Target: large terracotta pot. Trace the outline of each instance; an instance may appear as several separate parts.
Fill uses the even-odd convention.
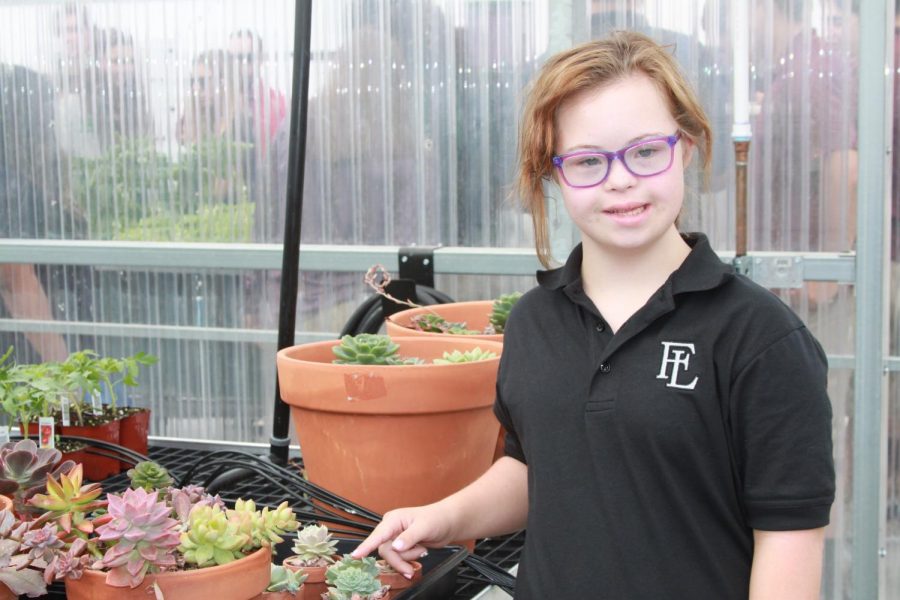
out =
[[[432,305],[425,307],[410,309],[398,312],[386,318],[385,323],[387,334],[393,337],[409,336],[445,337],[452,334],[426,332],[420,331],[412,328],[411,319],[420,315],[434,312],[450,322],[465,322],[468,329],[483,331],[489,323],[489,317],[492,311],[493,301],[487,300]],[[467,339],[480,339],[498,342],[503,342],[503,334],[473,334],[458,336]]]
[[[109,587],[105,582],[106,572],[86,570],[80,580],[66,579],[65,586],[67,600],[145,600],[155,597],[153,589],[154,582],[158,585],[166,600],[226,599],[233,600],[250,600],[265,590],[270,580],[271,553],[269,549],[263,548],[244,558],[227,564],[213,567],[148,575],[137,588]]]
[[[4,584],[0,582],[0,600],[15,600],[19,597],[14,593]]]
[[[335,341],[317,342],[283,349],[276,358],[282,399],[290,404],[308,477],[313,482],[359,504],[380,513],[402,506],[414,506],[436,501],[468,485],[490,467],[500,426],[492,412],[501,345],[495,342],[445,337],[432,339],[422,336],[394,338],[402,356],[416,356],[429,363],[447,351],[465,351],[478,347],[495,352],[499,357],[479,362],[444,365],[361,366],[332,364]]]

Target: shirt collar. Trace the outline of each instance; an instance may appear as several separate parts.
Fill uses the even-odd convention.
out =
[[[686,243],[691,247],[691,251],[683,263],[669,278],[664,287],[670,287],[672,294],[713,289],[734,276],[734,271],[731,266],[721,261],[711,248],[707,236],[701,233],[681,234]],[[566,287],[581,288],[581,268],[583,257],[582,245],[579,243],[573,250],[563,266],[555,269],[538,271],[536,275],[538,283],[543,289],[554,290]]]

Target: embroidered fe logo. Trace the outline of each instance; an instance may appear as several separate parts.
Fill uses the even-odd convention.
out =
[[[695,354],[695,348],[693,343],[668,342],[664,341],[661,344],[663,348],[660,371],[656,378],[659,379],[668,379],[666,386],[674,388],[693,390],[698,382],[699,377],[695,376],[693,380],[688,383],[679,383],[678,379],[680,372],[689,370],[689,363],[691,356]]]

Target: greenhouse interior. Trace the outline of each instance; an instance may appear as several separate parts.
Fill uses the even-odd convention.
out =
[[[887,0],[1,0],[0,10],[0,482],[0,597],[298,599],[706,598],[900,600],[900,2]]]

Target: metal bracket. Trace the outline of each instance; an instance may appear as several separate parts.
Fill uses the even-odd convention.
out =
[[[732,264],[737,272],[746,276],[766,288],[802,288],[804,283],[804,269],[803,258],[799,256],[758,257],[741,256],[734,259]]]
[[[399,279],[411,279],[417,284],[434,288],[434,253],[435,247],[423,246],[413,246],[399,248]]]

